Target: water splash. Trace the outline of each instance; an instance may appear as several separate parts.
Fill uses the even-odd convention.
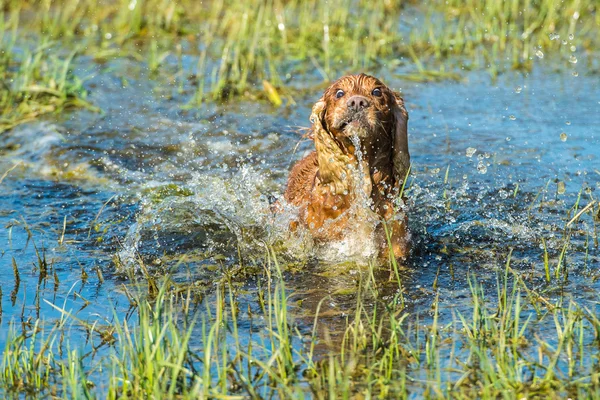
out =
[[[136,221],[130,228],[123,242],[123,246],[117,257],[121,260],[121,269],[128,268],[138,269],[140,254],[160,257],[162,242],[169,242],[169,251],[176,251],[187,252],[192,251],[195,246],[205,254],[213,254],[229,247],[263,248],[275,240],[282,228],[275,225],[267,196],[263,194],[263,189],[265,178],[247,165],[233,172],[234,176],[228,178],[202,173],[195,173],[184,189],[192,195],[180,196],[173,195],[160,199],[153,198],[154,191],[150,187],[142,197],[140,210],[136,217]],[[192,240],[193,236],[199,239]]]

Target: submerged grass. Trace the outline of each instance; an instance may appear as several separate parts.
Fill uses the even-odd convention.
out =
[[[293,92],[287,86],[296,76],[307,74],[327,82],[342,73],[356,71],[398,71],[405,79],[422,80],[459,79],[462,69],[485,68],[493,76],[509,68],[530,69],[535,60],[556,52],[572,67],[580,58],[591,62],[599,43],[600,19],[597,2],[590,0],[515,0],[500,2],[486,0],[454,1],[437,1],[421,4],[406,2],[351,0],[318,1],[216,0],[211,2],[152,0],[123,0],[101,3],[89,0],[33,1],[0,0],[0,71],[4,84],[0,90],[1,131],[42,114],[61,110],[67,107],[86,105],[84,85],[73,71],[73,57],[82,52],[102,62],[116,57],[128,57],[143,63],[151,74],[168,65],[179,92],[190,93],[189,106],[196,106],[204,101],[251,95],[270,100],[276,107],[284,101],[293,102]],[[187,62],[190,56],[198,61]]]

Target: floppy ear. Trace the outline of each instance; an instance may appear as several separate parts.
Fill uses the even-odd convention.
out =
[[[408,148],[407,128],[408,114],[404,105],[404,101],[398,92],[393,92],[395,103],[393,107],[394,122],[392,147],[393,149],[393,155],[392,159],[393,163],[393,171],[395,186],[400,189],[407,176],[410,166],[410,156]]]
[[[309,119],[312,125],[307,134],[307,137],[311,140],[315,140],[316,134],[317,129],[324,129],[324,120],[323,120],[326,108],[324,98],[323,100],[323,96],[318,102],[314,104],[312,108],[310,117]]]
[[[328,130],[324,119],[326,110],[326,103],[323,97],[313,106],[310,119],[313,124],[312,129],[312,135],[314,139],[316,149],[319,168],[319,173],[318,177],[321,183],[327,185],[331,194],[339,194],[348,193],[350,184],[348,180],[351,175],[347,167],[351,161],[349,156],[342,151],[339,144],[334,137]]]
[[[323,120],[326,108],[326,104],[324,99],[323,97],[316,102],[312,108],[310,119],[310,121],[313,125],[313,129],[315,127],[314,125],[318,123],[322,128]]]

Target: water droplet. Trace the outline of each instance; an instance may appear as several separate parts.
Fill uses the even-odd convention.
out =
[[[477,150],[476,148],[470,147],[466,149],[466,156],[469,157],[469,158],[473,156]]]
[[[478,164],[477,169],[479,174],[486,174],[487,172],[487,168],[485,164],[481,161]]]
[[[559,181],[557,184],[557,193],[560,194],[564,194],[566,191],[566,187],[564,182],[563,181]]]
[[[576,46],[572,45],[570,48],[571,52],[575,52],[576,50]]]
[[[535,53],[536,56],[541,59],[544,57],[544,53],[540,50],[538,49]]]
[[[562,43],[564,45],[566,45],[568,43],[567,40],[562,40],[561,44]]]
[[[577,71],[573,71],[572,74],[574,77],[578,77],[578,72]]]
[[[569,34],[568,36],[569,40],[573,40],[574,38],[574,34]]]
[[[512,138],[508,136],[507,135],[506,140],[507,142],[511,141]]]
[[[571,55],[569,59],[569,62],[574,64],[578,63],[576,62],[578,61],[576,56],[575,55]]]
[[[517,86],[515,89],[515,93],[521,93],[522,89],[522,88],[521,86]]]
[[[562,142],[566,142],[568,136],[567,135],[565,132],[562,132],[560,135],[560,139]]]
[[[560,38],[560,35],[556,33],[553,32],[549,34],[550,41],[551,40],[555,40]]]
[[[571,125],[571,122],[570,121],[566,121],[565,124],[567,125]]]
[[[511,120],[516,120],[516,116],[512,115],[510,115],[509,118]]]

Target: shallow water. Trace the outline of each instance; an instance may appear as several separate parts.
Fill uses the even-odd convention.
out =
[[[282,193],[291,164],[312,149],[312,143],[301,138],[302,127],[307,127],[310,109],[320,95],[320,88],[299,92],[295,105],[276,110],[268,103],[249,101],[184,109],[190,93],[177,94],[168,79],[148,76],[139,64],[119,59],[101,67],[82,59],[80,69],[94,75],[87,83],[91,102],[103,110],[102,115],[83,110],[23,125],[0,136],[0,172],[11,170],[1,184],[3,194],[0,209],[0,278],[2,282],[2,323],[13,321],[27,324],[42,316],[48,323],[62,314],[50,302],[86,321],[113,318],[112,307],[124,314],[130,306],[124,292],[129,270],[138,270],[140,257],[150,269],[170,271],[178,282],[205,286],[208,297],[222,272],[242,263],[260,266],[269,246],[288,234],[285,217],[272,217],[269,204]],[[552,71],[541,64],[532,74],[508,73],[493,81],[486,75],[472,72],[461,82],[421,83],[403,82],[393,71],[379,74],[388,85],[403,92],[409,112],[409,141],[413,165],[409,189],[409,222],[414,242],[412,257],[401,273],[407,309],[427,320],[432,303],[439,292],[441,325],[452,321],[456,312],[471,309],[467,278],[472,272],[483,285],[492,289],[512,250],[512,267],[549,299],[564,295],[595,308],[599,289],[598,223],[587,212],[574,224],[565,261],[569,279],[559,289],[544,284],[542,237],[546,243],[554,266],[563,247],[565,224],[580,210],[597,197],[600,189],[600,105],[599,76]],[[310,331],[314,311],[323,296],[331,297],[322,307],[324,329],[334,332],[341,330],[356,301],[352,293],[362,269],[351,263],[322,262],[324,254],[299,241],[278,247],[283,266],[296,260],[286,275],[286,285],[296,301],[291,308],[302,331]],[[388,273],[382,270],[383,297],[393,298],[399,286],[386,282]],[[256,308],[256,297],[240,294],[241,309]],[[243,282],[249,294],[262,281],[259,275]],[[47,271],[40,267],[38,255],[48,263]],[[20,272],[17,286],[12,260]],[[81,344],[85,346],[85,332],[81,329]],[[239,332],[246,341],[250,332]]]

